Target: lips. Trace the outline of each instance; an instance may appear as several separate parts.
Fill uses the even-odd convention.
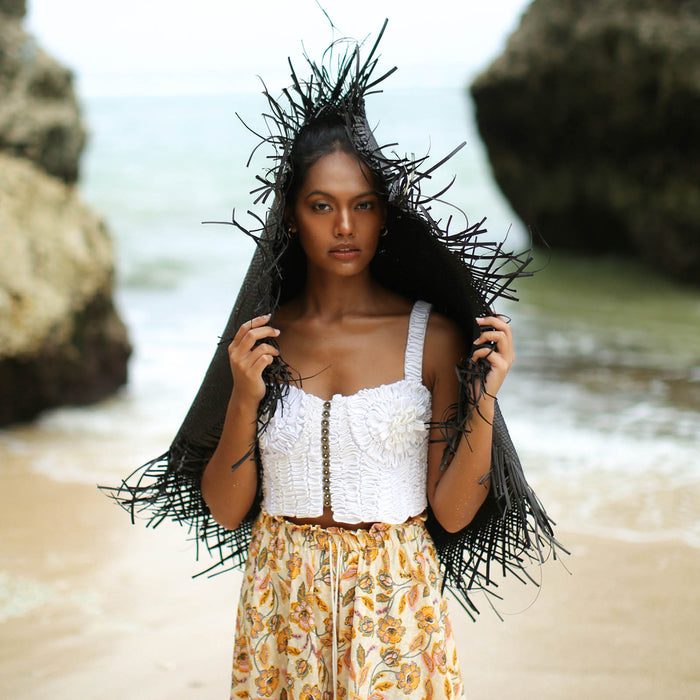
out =
[[[359,249],[354,247],[348,246],[337,246],[328,252],[330,256],[340,260],[351,260],[356,258],[362,254]]]

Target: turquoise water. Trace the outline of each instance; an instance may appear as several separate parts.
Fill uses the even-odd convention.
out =
[[[113,481],[166,448],[198,386],[252,253],[251,244],[232,227],[200,224],[204,220],[229,220],[233,206],[240,216],[250,205],[255,173],[265,165],[262,153],[247,170],[244,165],[256,141],[235,116],[237,111],[255,127],[264,102],[260,95],[94,98],[83,105],[91,136],[83,164],[81,189],[86,200],[105,215],[115,240],[118,271],[117,300],[135,347],[128,388],[96,407],[52,411],[33,426],[4,431],[2,439],[11,451],[31,452],[34,468],[57,478],[95,483]],[[634,538],[675,537],[700,545],[700,292],[656,278],[636,265],[553,256],[533,279],[520,282],[522,303],[498,309],[512,316],[518,356],[500,401],[529,477],[551,514],[564,527]],[[513,248],[527,246],[527,236],[493,183],[465,93],[457,90],[388,91],[368,103],[380,143],[399,141],[396,151],[441,156],[466,139],[467,147],[444,168],[435,190],[457,175],[450,197],[474,219],[486,216],[490,234],[499,241],[508,233]]]

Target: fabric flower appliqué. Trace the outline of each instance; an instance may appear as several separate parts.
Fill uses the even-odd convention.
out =
[[[366,426],[371,436],[382,448],[402,458],[415,453],[424,445],[427,439],[427,429],[425,421],[425,407],[420,405],[413,396],[400,395],[393,398],[388,411],[386,404],[378,402],[372,404],[366,415]]]

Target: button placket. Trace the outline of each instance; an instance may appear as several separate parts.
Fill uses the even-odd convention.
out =
[[[329,442],[329,424],[331,401],[324,401],[323,406],[321,425],[321,449],[322,461],[323,503],[324,507],[331,507],[330,481],[330,465]]]

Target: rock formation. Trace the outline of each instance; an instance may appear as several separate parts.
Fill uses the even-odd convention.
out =
[[[521,219],[537,231],[551,246],[588,253],[618,253],[640,257],[677,278],[700,283],[700,1],[693,0],[534,0],[523,16],[519,27],[509,39],[505,51],[471,86],[479,129],[486,146],[497,182]]]
[[[21,25],[25,3],[17,0],[0,0],[0,151],[27,158],[37,163],[49,173],[69,182],[75,182],[78,177],[79,157],[85,142],[85,131],[81,122],[77,103],[72,84],[72,74],[39,48],[33,38],[25,33]]]
[[[0,208],[1,251],[0,268],[0,424],[33,416],[47,406],[91,401],[103,397],[125,382],[129,346],[125,330],[112,305],[112,249],[103,222],[81,202],[75,189],[48,175],[28,161],[0,153],[0,188],[3,204]]]
[[[79,156],[85,139],[69,72],[40,51],[20,26],[26,4],[18,0],[0,0],[0,425],[31,418],[50,406],[90,402],[106,396],[125,382],[129,346],[126,331],[112,304],[113,260],[110,240],[103,221],[82,203],[73,182],[77,179]]]

